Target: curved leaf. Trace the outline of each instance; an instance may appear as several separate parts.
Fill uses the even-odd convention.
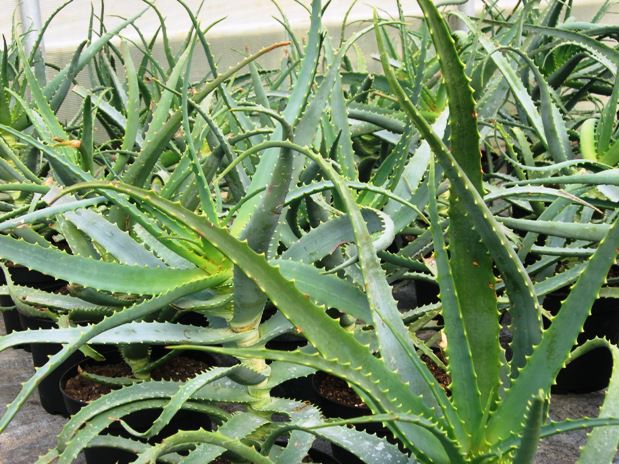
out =
[[[64,280],[100,290],[147,295],[153,295],[172,290],[183,284],[209,277],[202,269],[189,269],[152,268],[126,265],[94,260],[89,258],[71,255],[52,248],[46,248],[9,237],[0,235],[0,258],[14,262],[43,273]],[[225,273],[217,276],[213,279],[213,284],[222,283],[228,278]]]

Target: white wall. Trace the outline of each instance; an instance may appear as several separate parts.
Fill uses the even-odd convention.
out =
[[[232,50],[256,49],[283,38],[282,27],[272,18],[279,15],[271,0],[205,0],[199,19],[204,26],[226,16],[225,21],[215,26],[208,36],[226,64],[234,62],[238,57]],[[86,36],[91,3],[98,12],[102,1],[105,8],[105,22],[109,27],[120,21],[119,16],[129,17],[144,9],[145,3],[139,0],[75,0],[53,20],[46,37],[45,43],[49,61],[65,61]],[[165,16],[169,36],[177,43],[182,40],[191,25],[187,16],[176,0],[154,0]],[[396,12],[395,0],[359,0],[351,12],[350,21],[370,19],[374,6],[392,15]],[[278,0],[293,27],[298,30],[304,30],[309,22],[307,12],[293,0]],[[333,0],[326,12],[324,21],[331,28],[336,28],[340,25],[351,0]],[[0,17],[0,33],[10,37],[12,15],[17,9],[18,0],[0,0],[4,10]],[[149,37],[158,26],[158,21],[153,11],[149,11],[135,23],[145,36]],[[601,0],[575,0],[575,14],[580,19],[588,19]],[[39,0],[44,21],[65,0]],[[401,0],[407,14],[418,15],[419,9],[415,0]],[[186,0],[187,4],[195,11],[201,0]],[[136,38],[136,32],[126,28],[124,34],[130,38]],[[499,0],[507,5],[513,4],[515,0]],[[482,5],[482,0],[476,0],[476,5]],[[608,15],[609,21],[618,16]],[[310,0],[304,0],[304,4],[310,4]],[[619,11],[616,4],[613,10]]]
[[[224,21],[213,28],[208,37],[226,65],[238,60],[239,55],[229,50],[254,50],[284,38],[283,28],[272,16],[279,16],[277,9],[270,0],[205,0],[203,9],[198,16],[203,27],[225,16]],[[55,56],[65,61],[67,57],[86,36],[90,10],[91,0],[75,0],[54,19],[46,35],[45,43],[49,61],[54,62]],[[165,23],[170,38],[177,44],[182,41],[190,27],[190,21],[182,7],[174,0],[156,0],[156,4],[165,16]],[[120,21],[119,16],[129,17],[144,9],[146,5],[141,0],[104,0],[106,26],[112,26]],[[396,14],[395,1],[375,0],[360,0],[351,12],[350,21],[371,18],[372,8],[383,8],[389,13]],[[294,29],[305,30],[308,24],[308,13],[293,0],[278,0]],[[335,0],[328,8],[324,20],[325,24],[336,27],[341,23],[350,1]],[[135,24],[147,38],[157,29],[159,22],[153,11],[148,11]],[[40,0],[43,21],[61,4],[64,0]],[[10,37],[10,15],[0,15],[0,32]],[[408,13],[419,13],[415,2],[404,2],[409,4],[406,9]],[[187,4],[196,12],[201,0],[186,0]],[[128,28],[122,33],[133,40],[137,38],[136,32]],[[9,0],[6,12],[16,9],[17,0]],[[98,13],[101,0],[94,0],[95,8]]]

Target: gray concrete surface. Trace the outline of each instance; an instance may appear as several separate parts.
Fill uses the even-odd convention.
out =
[[[37,394],[30,397],[5,431],[0,434],[0,464],[32,464],[36,462],[38,456],[48,451],[54,444],[57,435],[66,421],[64,417],[51,415],[45,412],[39,403]],[[15,398],[22,383],[28,379],[34,371],[30,353],[20,350],[10,349],[0,353],[0,412],[4,412],[6,405]],[[3,321],[0,317],[0,333],[4,334]],[[75,463],[84,464],[84,460],[80,459]]]
[[[554,436],[542,441],[539,448],[535,462],[537,464],[570,464],[576,462],[579,452],[579,448],[586,442],[586,433],[578,431]],[[594,392],[594,393],[575,395],[554,395],[551,402],[550,415],[552,420],[557,421],[571,418],[596,417],[604,396],[603,392]],[[619,452],[614,461],[615,464],[619,463]],[[586,463],[589,464],[598,464],[596,463]]]
[[[37,396],[33,395],[28,401],[4,433],[0,434],[0,464],[33,464],[39,455],[44,454],[53,444],[66,419],[48,414],[39,405]],[[21,350],[10,349],[0,353],[0,412],[4,411],[5,405],[15,397],[21,385],[33,372],[30,354]],[[536,460],[536,464],[571,464],[576,462],[579,448],[584,442],[585,432],[573,432],[553,437],[542,442]],[[586,416],[594,417],[603,399],[601,391],[585,395],[555,395],[552,400],[551,415],[553,420]],[[4,333],[4,328],[0,317],[0,333]],[[83,460],[79,459],[76,464],[84,464]],[[619,455],[614,462],[619,464]]]

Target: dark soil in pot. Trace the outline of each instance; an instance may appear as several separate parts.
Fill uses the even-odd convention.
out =
[[[228,458],[221,456],[212,461],[212,464],[233,464],[233,461],[230,461]]]
[[[410,279],[394,282],[392,290],[392,294],[397,303],[398,309],[404,312],[412,309],[417,306],[417,294],[415,281]]]
[[[308,401],[315,402],[315,398],[309,377],[301,377],[286,381],[271,390],[273,396],[304,401]],[[267,342],[266,348],[274,350],[287,351],[292,351],[304,346],[308,343],[304,337],[294,333],[285,333]],[[272,304],[268,304],[263,312],[261,321],[263,322],[269,319],[275,315],[277,310]]]
[[[47,275],[34,270],[31,270],[22,266],[9,263],[7,266],[11,275],[12,280],[15,285],[32,287],[41,289],[58,288],[66,284],[66,282],[59,281],[53,277]],[[1,275],[0,280],[4,284],[6,283],[4,274]]]
[[[208,321],[204,315],[195,312],[189,311],[185,312],[181,313],[178,317],[174,322],[181,324],[190,325],[200,327],[208,327]]]
[[[93,382],[78,375],[78,368],[94,374],[113,377],[122,377],[131,375],[131,369],[117,357],[111,356],[108,361],[100,363],[89,360],[80,364],[76,364],[66,371],[60,380],[60,387],[67,410],[70,414],[74,414],[88,403],[111,391],[110,387]],[[178,355],[165,364],[153,370],[152,375],[153,380],[169,380],[182,381],[187,380],[202,372],[212,365],[212,362],[182,355]],[[194,430],[203,428],[207,430],[211,428],[211,421],[207,416],[191,411],[182,410],[178,412],[170,422],[157,436],[153,437],[150,441],[156,443],[180,430]],[[112,448],[99,447],[84,449],[87,464],[98,464],[129,463],[135,461],[135,455],[129,452]],[[161,409],[148,409],[129,414],[123,418],[131,427],[139,431],[143,431],[149,428],[161,413]],[[130,434],[118,423],[112,423],[104,433],[131,438]]]
[[[210,364],[201,360],[186,356],[180,355],[153,370],[152,375],[153,380],[164,380],[183,381],[193,377],[209,368]],[[100,384],[87,379],[74,372],[73,377],[69,377],[63,385],[64,392],[69,397],[84,403],[96,400],[113,389],[109,386]],[[108,377],[128,377],[132,374],[129,366],[118,358],[108,363],[100,363],[88,362],[80,368],[92,374]]]
[[[292,351],[296,349],[304,346],[307,344],[307,340],[303,337],[292,333],[287,333],[279,336],[267,342],[266,347],[270,349],[285,351]]]
[[[551,391],[555,393],[587,393],[600,390],[608,386],[613,367],[611,353],[605,348],[597,348],[574,360],[561,370]],[[587,340],[597,337],[603,337],[615,344],[619,343],[619,299],[601,298],[594,302],[590,316],[586,319],[583,329],[577,340],[577,345],[581,345]],[[557,314],[562,303],[567,298],[567,292],[558,291],[546,297],[544,301],[544,307],[552,313]]]
[[[449,387],[451,379],[447,372],[437,365],[437,364],[425,354],[421,356],[421,360],[425,363],[434,377],[449,396],[451,393]],[[433,353],[445,364],[447,364],[447,360],[445,355],[443,351],[437,350]]]
[[[289,380],[272,389],[271,393],[274,396],[304,401],[316,402],[316,396],[313,389],[310,375]],[[284,351],[292,351],[306,345],[307,341],[305,338],[295,334],[284,334],[266,343],[266,347],[270,349]]]
[[[317,403],[325,415],[329,417],[354,418],[371,414],[370,410],[352,388],[343,380],[322,372],[317,372],[312,378],[312,384],[316,393]],[[448,387],[451,381],[449,375],[430,359],[425,354],[420,357],[426,364],[440,385],[449,393]],[[356,426],[359,429],[380,436],[393,443],[398,443],[389,430],[379,423],[370,423]],[[356,456],[339,446],[332,445],[334,457],[343,463],[352,464],[363,463]],[[444,362],[446,357],[439,351],[435,354]]]
[[[318,372],[313,377],[313,384],[319,397],[325,400],[321,406],[324,413],[329,417],[333,417],[352,418],[370,414],[370,410],[361,399],[345,381],[339,378],[326,374],[323,372]]]
[[[312,383],[323,412],[328,417],[352,418],[370,414],[370,410],[356,393],[344,380],[322,372],[317,372],[312,378]],[[435,378],[444,389],[449,393],[449,385],[451,380],[448,374],[436,364],[427,355],[422,355],[421,358],[428,367]],[[435,354],[445,363],[445,357],[440,351]],[[375,424],[368,424],[371,429]],[[377,430],[383,428],[379,426]],[[368,430],[366,426],[363,427]]]

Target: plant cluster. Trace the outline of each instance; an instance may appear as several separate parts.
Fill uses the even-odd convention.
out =
[[[54,328],[13,332],[0,338],[0,350],[23,344],[59,343],[62,348],[33,374],[0,418],[3,431],[36,387],[77,352],[100,362],[112,346],[129,368],[122,378],[84,373],[89,380],[112,389],[71,416],[53,448],[37,462],[72,463],[85,448],[106,446],[132,452],[136,463],[238,462],[279,463],[307,462],[317,438],[328,441],[366,463],[532,463],[539,440],[555,434],[592,427],[578,462],[612,463],[619,441],[619,375],[614,367],[599,417],[557,422],[547,420],[551,388],[564,365],[593,349],[606,349],[619,362],[617,340],[594,338],[573,349],[594,302],[619,298],[617,274],[619,177],[619,79],[619,28],[601,24],[612,2],[605,2],[589,23],[571,19],[571,2],[527,2],[508,12],[489,6],[476,19],[440,8],[429,0],[418,0],[423,18],[379,18],[361,26],[348,38],[331,36],[320,21],[326,6],[315,0],[307,8],[312,23],[305,41],[294,33],[283,11],[280,20],[288,39],[247,56],[229,70],[219,70],[197,15],[181,0],[193,25],[179,51],[171,50],[162,13],[147,1],[162,22],[157,35],[132,41],[122,35],[138,16],[108,30],[91,20],[90,35],[49,82],[37,69],[38,53],[26,53],[19,37],[3,48],[0,65],[0,261],[6,280],[0,293],[11,297],[20,314],[50,320]],[[300,400],[288,386],[319,371],[346,381],[367,412],[356,418],[327,418],[316,404]],[[185,354],[207,352],[213,367],[186,380],[160,380],[153,374],[163,363]],[[62,292],[31,288],[13,281],[10,269],[20,265],[67,283]],[[208,416],[213,426],[159,436],[181,410]],[[79,112],[67,122],[57,114],[70,91],[84,101]],[[189,78],[193,59],[198,52],[207,58],[211,73],[195,83]],[[158,415],[146,430],[132,427],[129,415],[154,408]],[[258,58],[270,52],[284,55],[279,69],[263,69]],[[374,37],[378,54],[365,58],[356,43],[364,36]],[[559,311],[551,311],[546,301],[556,291],[566,292]],[[75,85],[76,76],[88,67],[91,86]],[[153,51],[156,41],[163,42],[164,60],[158,62]],[[450,31],[447,15],[462,22],[464,30]],[[416,287],[416,302],[401,296]],[[123,433],[109,433],[113,425],[121,424]],[[437,371],[450,379],[441,385]]]

